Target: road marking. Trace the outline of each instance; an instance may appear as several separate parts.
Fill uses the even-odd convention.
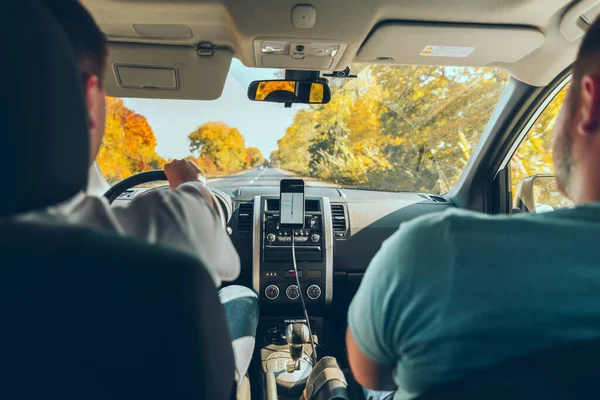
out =
[[[260,179],[260,178],[266,171],[264,168],[259,175],[255,178],[249,181],[249,185],[250,185],[254,184],[256,180]]]

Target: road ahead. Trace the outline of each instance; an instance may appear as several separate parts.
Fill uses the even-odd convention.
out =
[[[215,187],[236,187],[259,186],[279,186],[280,180],[288,178],[298,178],[305,179],[306,183],[306,186],[313,186],[327,187],[336,186],[327,183],[321,182],[312,178],[308,178],[294,175],[288,172],[274,168],[266,168],[262,169],[256,169],[241,173],[236,174],[229,176],[211,179],[208,179],[208,185]]]

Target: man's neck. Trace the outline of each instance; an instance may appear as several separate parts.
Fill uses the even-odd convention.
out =
[[[600,169],[596,169],[595,165],[590,168],[587,168],[583,171],[577,171],[578,179],[573,179],[569,185],[569,196],[577,206],[579,205],[596,202],[600,202]],[[600,168],[600,164],[596,167]]]

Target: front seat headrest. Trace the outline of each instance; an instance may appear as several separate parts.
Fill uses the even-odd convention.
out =
[[[89,136],[87,114],[80,79],[68,41],[59,24],[45,7],[36,0],[9,1],[3,7],[3,21],[0,25],[0,37],[2,41],[0,61],[0,71],[4,87],[3,100],[0,106],[0,175],[0,217],[41,209],[68,199],[86,188],[89,157]]]

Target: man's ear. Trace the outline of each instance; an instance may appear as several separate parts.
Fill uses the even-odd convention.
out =
[[[580,100],[579,107],[580,119],[577,126],[578,133],[584,135],[595,134],[599,132],[600,128],[600,75],[596,74],[590,74],[584,76],[581,81]]]
[[[98,125],[100,120],[97,114],[97,110],[98,108],[96,103],[100,92],[99,80],[97,76],[92,75],[87,78],[85,85],[85,95],[86,103],[88,111],[88,122],[90,130],[94,130]]]

